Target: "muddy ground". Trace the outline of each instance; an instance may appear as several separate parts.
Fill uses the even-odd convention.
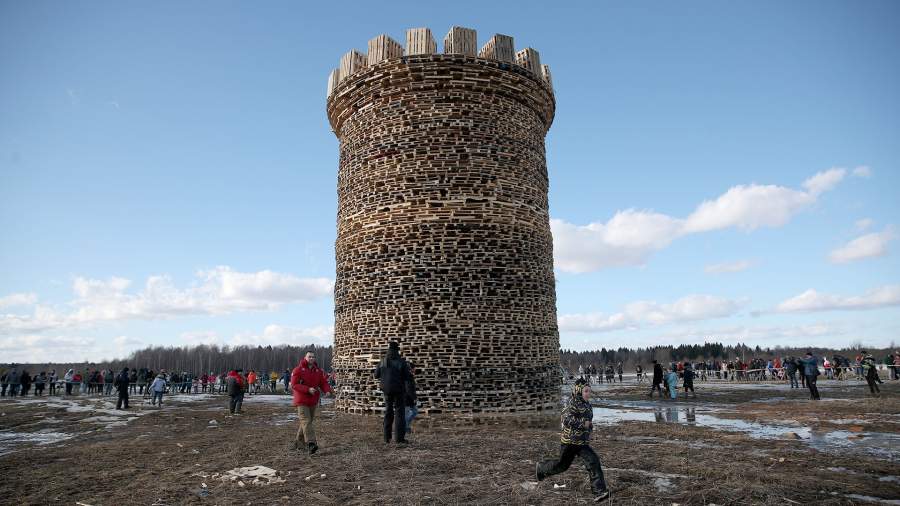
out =
[[[285,504],[314,501],[318,504],[587,504],[592,500],[585,472],[577,462],[568,472],[537,483],[534,477],[534,463],[558,453],[558,417],[456,418],[445,416],[417,419],[409,447],[386,446],[380,439],[380,417],[339,414],[326,405],[317,426],[321,451],[312,457],[290,449],[297,417],[285,396],[273,395],[248,397],[241,417],[226,416],[225,397],[182,396],[168,398],[164,409],[152,408],[133,398],[129,412],[115,412],[108,400],[94,398],[0,399],[0,497],[13,499],[6,504],[168,505]],[[805,391],[791,390],[785,385],[697,383],[698,399],[647,400],[646,386],[629,383],[596,387],[595,429],[592,444],[602,460],[613,498],[606,504],[900,504],[900,381],[884,384],[882,398],[871,399],[863,382],[821,382],[823,402],[807,401]],[[276,484],[254,484],[252,479],[222,479],[225,471],[256,464],[277,470]]]

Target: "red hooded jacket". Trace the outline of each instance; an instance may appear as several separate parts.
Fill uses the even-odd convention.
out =
[[[327,393],[331,391],[325,373],[316,365],[310,366],[304,357],[297,367],[292,370],[290,381],[293,394],[293,405],[298,406],[302,405],[311,407],[317,405],[319,401],[320,393]],[[309,393],[309,388],[314,388],[316,393]]]

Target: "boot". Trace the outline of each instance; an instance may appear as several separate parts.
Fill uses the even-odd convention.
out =
[[[610,491],[607,489],[603,489],[602,491],[596,492],[594,497],[593,502],[601,502],[609,498],[610,496]]]
[[[318,451],[318,447],[316,443],[315,442],[312,442],[308,443],[308,451],[309,455],[313,455],[314,454]]]
[[[536,479],[540,481],[544,480],[548,475],[547,470],[548,464],[552,464],[552,462],[538,462],[535,467],[535,471]]]

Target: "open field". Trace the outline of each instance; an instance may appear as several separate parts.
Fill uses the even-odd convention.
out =
[[[295,432],[296,415],[285,395],[259,395],[245,400],[243,417],[226,416],[226,397],[176,395],[167,398],[164,409],[152,408],[133,397],[131,411],[115,411],[109,400],[92,397],[0,399],[0,497],[13,498],[12,504],[166,505],[183,504],[295,504],[303,500],[326,504],[367,504],[381,502],[443,504],[578,504],[591,502],[585,473],[577,461],[568,472],[538,483],[533,479],[534,463],[558,453],[558,416],[467,418],[445,416],[417,419],[410,447],[385,446],[381,441],[379,417],[338,414],[326,405],[318,424],[320,452],[311,457],[288,448]],[[600,456],[613,496],[608,504],[900,504],[900,382],[885,382],[881,398],[870,398],[863,382],[820,382],[823,402],[807,401],[806,390],[793,390],[782,384],[736,384],[696,382],[698,399],[665,401],[645,397],[649,386],[627,383],[595,386],[595,428],[592,445]],[[252,479],[222,479],[227,470],[259,464],[278,471],[271,484],[254,484]]]

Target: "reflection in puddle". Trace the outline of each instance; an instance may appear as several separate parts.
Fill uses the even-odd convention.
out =
[[[679,406],[660,406],[653,403],[633,402],[623,402],[594,407],[594,421],[598,424],[615,424],[625,421],[637,421],[696,425],[725,431],[740,432],[759,439],[785,438],[800,439],[813,448],[822,452],[860,451],[890,459],[900,458],[900,435],[875,432],[859,432],[841,431],[815,432],[808,427],[758,423],[739,419],[720,418],[711,414],[716,408],[683,405]]]

